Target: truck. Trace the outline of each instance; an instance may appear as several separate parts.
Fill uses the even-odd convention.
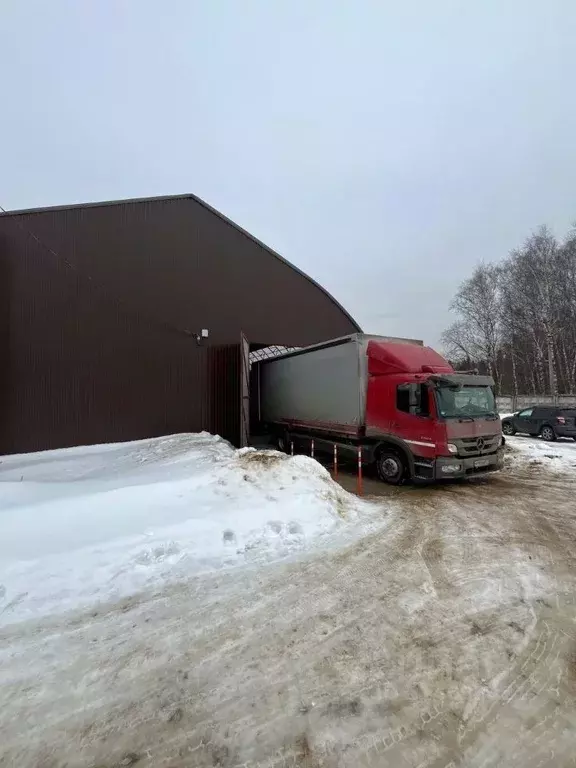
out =
[[[336,449],[342,454],[361,455],[363,464],[373,464],[381,481],[395,485],[407,481],[435,481],[442,478],[459,478],[497,470],[502,467],[503,441],[500,419],[496,409],[493,380],[490,376],[458,372],[438,353],[420,341],[357,333],[293,351],[259,363],[256,378],[258,419],[280,450],[289,450],[291,445],[313,440],[317,451]]]

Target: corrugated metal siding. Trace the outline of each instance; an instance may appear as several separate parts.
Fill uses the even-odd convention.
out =
[[[241,425],[240,424],[241,412],[240,405],[241,371],[241,351],[240,344],[232,344],[209,348],[209,379],[210,421],[211,431],[218,434],[237,446],[239,442]]]
[[[239,399],[231,397],[237,377],[230,362],[228,374],[214,375],[218,345],[238,345],[241,328],[253,343],[301,346],[357,330],[345,313],[318,287],[194,199],[176,198],[42,211],[0,217],[0,452],[4,453],[137,438],[170,433],[206,429],[233,435]],[[193,336],[203,328],[210,329],[209,348],[200,347]]]

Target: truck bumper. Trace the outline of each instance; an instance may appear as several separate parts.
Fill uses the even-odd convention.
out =
[[[440,457],[436,459],[434,471],[434,476],[437,480],[441,479],[458,478],[500,470],[503,465],[503,450],[499,449],[495,453],[483,456],[466,458],[454,457]]]

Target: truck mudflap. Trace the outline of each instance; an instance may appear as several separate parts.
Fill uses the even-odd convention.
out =
[[[494,453],[481,456],[461,458],[462,457],[438,457],[434,463],[434,479],[438,479],[458,478],[496,471],[502,469],[503,463],[503,450],[500,449]]]

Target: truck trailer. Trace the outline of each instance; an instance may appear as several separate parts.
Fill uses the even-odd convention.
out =
[[[496,409],[493,378],[487,376],[456,372],[442,356],[419,341],[362,334],[354,334],[281,355],[259,363],[256,375],[259,421],[281,450],[289,450],[291,443],[314,440],[318,450],[332,450],[335,444],[341,453],[357,454],[361,446],[363,464],[374,464],[381,480],[391,484],[399,484],[406,480],[423,481],[462,477],[498,470],[502,465],[503,443],[500,419]]]

